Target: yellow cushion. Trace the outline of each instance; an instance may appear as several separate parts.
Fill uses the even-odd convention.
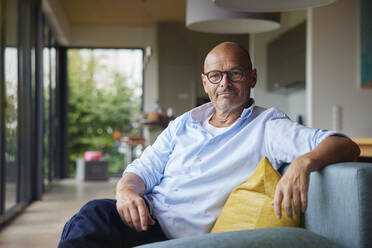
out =
[[[260,162],[251,177],[245,182],[233,190],[228,199],[224,207],[211,232],[213,233],[251,229],[275,227],[288,226],[299,226],[299,218],[290,219],[285,214],[282,207],[282,218],[278,219],[276,218],[272,204],[274,198],[276,186],[279,181],[281,176],[272,166],[268,159],[265,156]]]

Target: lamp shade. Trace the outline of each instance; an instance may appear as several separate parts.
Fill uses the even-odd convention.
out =
[[[280,27],[280,13],[253,13],[233,11],[215,6],[211,0],[187,0],[186,13],[186,26],[190,29],[195,31],[211,33],[232,34],[254,33],[271,31]]]
[[[217,6],[232,10],[238,11],[261,12],[279,12],[284,11],[297,10],[309,8],[322,6],[330,4],[337,0],[210,0]]]

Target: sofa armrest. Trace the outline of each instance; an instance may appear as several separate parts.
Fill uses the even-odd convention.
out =
[[[372,247],[372,235],[370,235],[372,231],[372,163],[349,162],[330,165],[317,172],[311,174],[308,199],[308,208],[305,214],[305,219],[304,226],[311,231],[319,234],[329,239],[341,247],[350,248],[357,247],[361,248],[368,247]]]

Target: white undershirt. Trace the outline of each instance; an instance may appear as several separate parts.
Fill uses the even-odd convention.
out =
[[[208,131],[211,135],[216,136],[222,133],[227,130],[231,126],[225,127],[223,127],[219,128],[214,126],[209,123],[209,121],[211,118],[213,114],[213,113],[205,119],[202,124],[203,128]]]

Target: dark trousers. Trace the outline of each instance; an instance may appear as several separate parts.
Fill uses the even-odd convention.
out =
[[[58,247],[61,248],[66,248],[77,247],[82,248],[87,247],[91,248],[102,247],[119,247],[117,248],[132,247],[138,245],[160,241],[167,240],[158,223],[152,226],[149,226],[148,230],[143,232],[138,232],[125,224],[121,219],[116,209],[116,200],[110,199],[92,200],[82,207],[80,211],[76,214],[65,224]]]

